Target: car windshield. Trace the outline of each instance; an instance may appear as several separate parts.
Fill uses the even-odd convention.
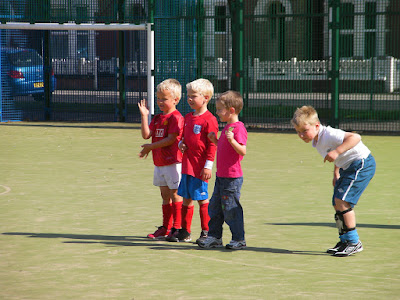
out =
[[[43,61],[41,57],[36,51],[28,50],[24,50],[26,51],[22,51],[8,54],[9,58],[9,59],[12,65],[19,67],[26,67],[38,65],[43,65]]]

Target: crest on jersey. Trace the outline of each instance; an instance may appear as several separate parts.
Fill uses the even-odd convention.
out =
[[[193,131],[195,134],[199,134],[201,132],[202,126],[200,125],[194,125],[193,130]]]
[[[155,137],[163,137],[164,135],[164,128],[158,128],[157,130],[156,128]]]

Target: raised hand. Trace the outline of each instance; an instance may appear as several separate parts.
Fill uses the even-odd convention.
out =
[[[149,115],[149,111],[146,105],[146,100],[142,99],[144,100],[140,100],[140,102],[138,102],[138,106],[141,116],[147,116]]]

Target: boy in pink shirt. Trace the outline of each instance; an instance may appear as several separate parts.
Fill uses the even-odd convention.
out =
[[[220,96],[216,102],[216,112],[222,122],[228,123],[222,131],[219,140],[213,132],[208,135],[209,139],[217,145],[217,165],[216,180],[213,194],[209,204],[209,216],[210,216],[208,237],[197,244],[202,248],[209,248],[222,247],[222,231],[224,221],[228,224],[232,234],[232,240],[226,246],[227,249],[242,249],[246,247],[244,227],[243,211],[240,201],[240,193],[243,180],[243,174],[241,166],[241,161],[246,153],[247,131],[243,123],[239,121],[238,116],[243,106],[243,99],[239,93],[234,91],[227,91]]]

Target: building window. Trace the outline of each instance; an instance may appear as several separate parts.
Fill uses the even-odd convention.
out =
[[[364,54],[365,58],[370,58],[376,56],[376,35],[377,17],[376,12],[377,14],[377,6],[376,2],[366,2],[365,5],[365,33]]]
[[[340,36],[340,42],[339,40],[340,46],[339,55],[342,57],[352,57],[354,52],[354,14],[355,12],[353,3],[341,3],[340,6],[341,25]]]
[[[271,32],[270,30],[271,35],[271,39],[275,39],[281,35],[280,32],[284,25],[285,20],[283,15],[285,14],[285,9],[281,3],[279,3],[273,2],[270,7],[271,21],[270,26],[271,24]]]
[[[88,16],[88,7],[86,6],[77,6],[76,9],[76,17],[77,23],[82,22],[87,22],[89,21]]]
[[[145,22],[146,18],[146,14],[144,9],[142,5],[140,4],[132,4],[129,11],[130,15],[129,19],[136,21],[134,22],[138,24],[141,22]]]
[[[88,39],[88,32],[86,31],[79,31],[77,34],[77,54],[76,52],[77,58],[84,58],[88,59],[88,50],[89,46]]]
[[[68,11],[66,7],[62,6],[54,6],[52,7],[51,8],[51,12],[50,10],[52,20],[59,22],[64,22],[68,20]]]
[[[226,6],[216,6],[215,9],[215,32],[226,32]]]
[[[286,10],[282,3],[278,2],[273,2],[269,8],[269,14],[271,15],[270,22],[270,39],[274,44],[276,59],[281,60],[285,60],[285,18]]]
[[[377,10],[377,6],[376,2],[366,2],[365,5],[365,29],[376,29],[376,24],[377,24],[376,20],[377,14],[376,16]]]
[[[68,56],[68,35],[66,31],[52,31],[51,52],[51,57],[54,58],[58,59],[67,58]]]

